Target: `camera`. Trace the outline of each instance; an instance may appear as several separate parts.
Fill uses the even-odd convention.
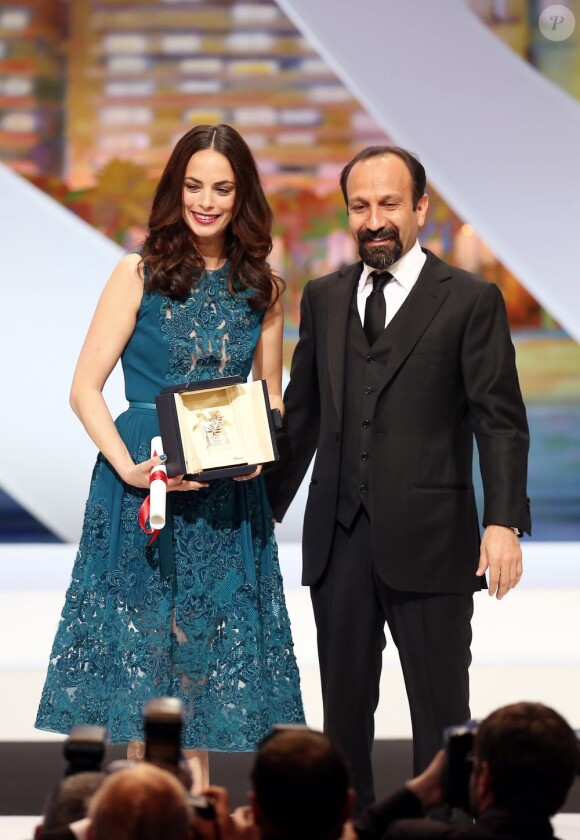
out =
[[[183,772],[183,765],[187,767],[181,751],[181,735],[184,719],[183,704],[178,698],[160,697],[148,701],[144,708],[143,715],[143,722],[145,737],[145,760],[160,765],[169,765]],[[210,799],[204,796],[188,796],[188,802],[198,817],[205,819],[213,819],[215,815],[213,804]]]
[[[107,740],[107,728],[99,726],[73,726],[63,746],[63,753],[67,763],[65,771],[65,777],[82,772],[100,772],[105,752]]]
[[[143,715],[143,722],[145,737],[145,760],[147,761],[171,765],[175,767],[179,765],[181,754],[181,734],[184,718],[182,702],[178,698],[166,697],[159,697],[148,701],[144,708]]]
[[[459,808],[468,811],[470,806],[469,795],[469,783],[472,770],[474,738],[480,722],[476,720],[469,720],[462,724],[446,728],[443,733],[445,757],[445,766],[443,776],[443,794],[444,800],[449,806]]]
[[[188,797],[188,803],[198,817],[205,820],[213,820],[215,817],[215,811],[213,803],[208,797],[202,795],[194,796],[192,795]]]

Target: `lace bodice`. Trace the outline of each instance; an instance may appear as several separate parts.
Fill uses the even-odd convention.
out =
[[[144,293],[137,319],[136,328],[122,355],[127,400],[152,402],[162,388],[179,383],[231,376],[240,376],[246,380],[250,372],[255,346],[259,336],[263,313],[254,311],[249,304],[250,292],[246,291],[233,295],[227,290],[228,263],[215,272],[205,271],[185,302],[173,300],[158,293]]]

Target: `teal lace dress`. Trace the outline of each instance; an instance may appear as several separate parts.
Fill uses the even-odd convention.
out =
[[[158,695],[180,697],[186,710],[182,747],[224,751],[251,751],[276,722],[303,723],[303,709],[271,513],[262,477],[240,483],[230,479],[214,480],[206,490],[168,493],[168,523],[152,546],[138,524],[138,513],[146,492],[124,484],[100,453],[91,480],[81,540],[54,645],[36,722],[37,728],[67,734],[73,725],[106,725],[112,743],[143,740],[142,711],[147,700]],[[248,377],[263,315],[252,310],[245,297],[228,293],[226,268],[205,274],[184,304],[161,295],[144,293],[134,332],[122,356],[127,400],[150,405],[164,386],[233,375]],[[120,434],[136,462],[149,458],[151,438],[158,433],[156,411],[132,406],[115,421]]]

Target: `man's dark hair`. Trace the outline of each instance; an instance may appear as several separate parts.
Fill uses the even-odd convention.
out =
[[[349,773],[345,758],[329,738],[322,733],[306,729],[288,730],[276,730],[264,739],[258,749],[251,776],[256,802],[271,827],[274,837],[306,840],[312,838],[321,839],[340,836],[348,799]]]
[[[98,772],[80,772],[62,779],[52,791],[45,806],[42,827],[42,831],[50,831],[66,827],[71,823],[86,817],[90,800],[106,777],[104,773]]]
[[[500,708],[488,716],[479,726],[474,743],[476,766],[484,761],[488,763],[495,806],[513,809],[522,810],[544,816],[552,816],[561,808],[578,771],[579,761],[578,741],[574,732],[562,717],[552,709],[540,703],[522,702]]]
[[[394,155],[400,158],[406,165],[412,178],[412,191],[413,209],[416,209],[418,202],[425,193],[426,185],[426,174],[423,166],[416,155],[398,146],[374,146],[363,149],[343,168],[340,178],[340,185],[346,205],[348,206],[347,179],[353,167],[358,163],[365,160],[386,155]]]

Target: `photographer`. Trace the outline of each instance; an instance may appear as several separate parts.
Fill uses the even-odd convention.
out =
[[[60,779],[50,792],[43,810],[43,821],[35,829],[35,840],[71,840],[82,835],[85,826],[90,800],[106,777],[102,769],[107,743],[107,730],[101,726],[73,726],[63,746],[63,753],[66,763],[64,778]]]
[[[90,824],[87,834],[88,840],[193,840],[193,817],[186,790],[173,774],[147,762],[143,763],[121,770],[109,776],[101,786],[91,801],[89,809]]]
[[[76,836],[67,826],[84,819],[87,815],[90,800],[106,777],[104,773],[85,771],[66,777],[59,782],[51,792],[44,810],[43,822],[35,829],[35,840],[72,840]]]
[[[575,734],[563,718],[552,709],[538,703],[523,702],[500,708],[491,714],[480,724],[475,735],[472,754],[467,757],[471,766],[469,774],[469,808],[474,820],[471,825],[453,825],[423,818],[426,811],[443,804],[445,800],[444,787],[447,771],[444,751],[440,751],[427,769],[408,783],[403,789],[367,811],[356,827],[360,840],[385,839],[440,838],[444,840],[468,840],[472,838],[491,838],[537,840],[554,837],[550,819],[562,807],[578,770],[578,743]]]
[[[107,777],[124,774],[129,770],[138,770],[137,776],[121,776],[128,791],[139,787],[141,762],[120,760],[109,762],[101,773],[108,739],[106,728],[95,726],[77,726],[72,728],[62,749],[66,762],[65,776],[55,787],[49,797],[43,822],[35,831],[35,840],[82,840],[95,835],[87,815],[92,797]],[[186,797],[189,832],[200,821],[214,819],[213,801],[203,797],[191,797],[189,792],[193,785],[190,767],[181,749],[181,734],[183,723],[183,706],[178,698],[160,697],[148,701],[143,712],[143,726],[146,737],[144,755],[146,766],[153,766],[174,777],[179,786],[179,799]],[[133,836],[130,815],[112,807],[105,816],[109,824],[117,819],[119,833],[111,832],[107,840],[125,839]],[[163,776],[157,776],[157,789],[167,797],[172,793],[166,781],[163,785]],[[155,777],[145,770],[144,789],[155,789]],[[137,818],[142,808],[142,796],[134,798],[133,817]],[[155,837],[155,822],[151,822],[151,838]],[[112,791],[122,782],[115,782]],[[149,806],[154,807],[154,795]],[[137,835],[142,840],[142,833]]]
[[[342,754],[328,736],[304,727],[281,727],[276,729],[260,743],[251,773],[252,789],[248,795],[250,802],[249,814],[256,828],[254,835],[267,840],[338,840],[350,815],[354,799],[354,791],[350,788],[349,770]]]

